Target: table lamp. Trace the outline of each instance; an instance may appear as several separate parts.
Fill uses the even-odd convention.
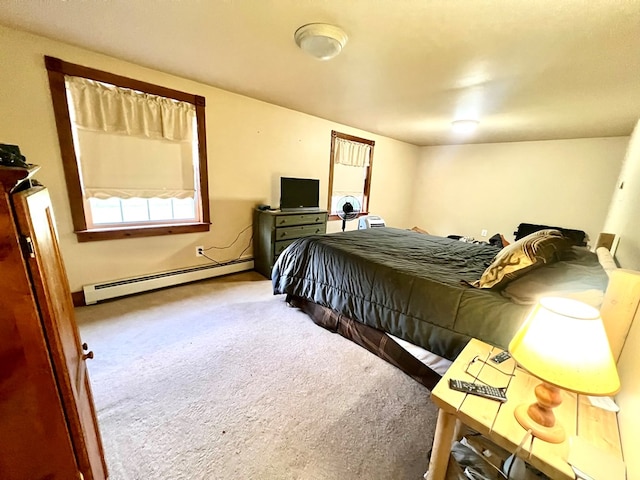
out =
[[[620,390],[620,382],[605,330],[599,312],[596,308],[572,299],[555,297],[549,297],[540,299],[510,343],[508,349],[515,361],[523,368],[543,382],[535,388],[536,404],[516,406],[514,414],[519,423],[527,430],[531,430],[534,436],[551,443],[562,443],[566,437],[563,427],[556,420],[552,409],[562,403],[561,388],[581,394],[601,396],[612,395]]]

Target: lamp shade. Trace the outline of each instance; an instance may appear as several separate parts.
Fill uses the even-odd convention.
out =
[[[598,310],[586,304],[572,299],[555,297],[547,297],[540,300],[509,344],[508,350],[519,365],[543,381],[560,388],[587,395],[613,395],[620,390],[620,382],[603,323]]]

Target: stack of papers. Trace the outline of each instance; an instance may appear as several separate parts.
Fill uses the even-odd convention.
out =
[[[594,406],[606,410],[614,412],[618,412],[620,410],[618,406],[615,402],[611,397],[604,397],[588,396],[589,402]]]

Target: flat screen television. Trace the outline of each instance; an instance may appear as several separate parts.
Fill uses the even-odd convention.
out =
[[[319,206],[319,179],[298,178],[286,177],[281,177],[280,182],[280,210],[287,210],[317,209]]]

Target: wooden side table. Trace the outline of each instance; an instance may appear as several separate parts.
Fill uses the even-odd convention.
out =
[[[427,480],[441,480],[445,478],[452,442],[457,438],[460,425],[465,425],[476,431],[507,451],[514,452],[526,434],[513,415],[514,409],[521,403],[531,404],[535,401],[534,387],[541,381],[515,366],[515,362],[512,358],[498,365],[483,363],[501,350],[473,338],[464,349],[432,392],[432,400],[440,408],[438,417]],[[575,476],[567,461],[570,437],[579,436],[602,450],[622,459],[622,454],[616,414],[593,406],[586,397],[563,391],[563,403],[554,410],[557,420],[562,423],[567,433],[567,440],[560,444],[552,444],[536,439],[532,443],[528,440],[524,445],[519,456],[536,468],[554,480],[574,480]],[[507,402],[503,403],[488,399],[451,390],[448,385],[449,378],[473,382],[475,377],[495,387],[507,387]]]

